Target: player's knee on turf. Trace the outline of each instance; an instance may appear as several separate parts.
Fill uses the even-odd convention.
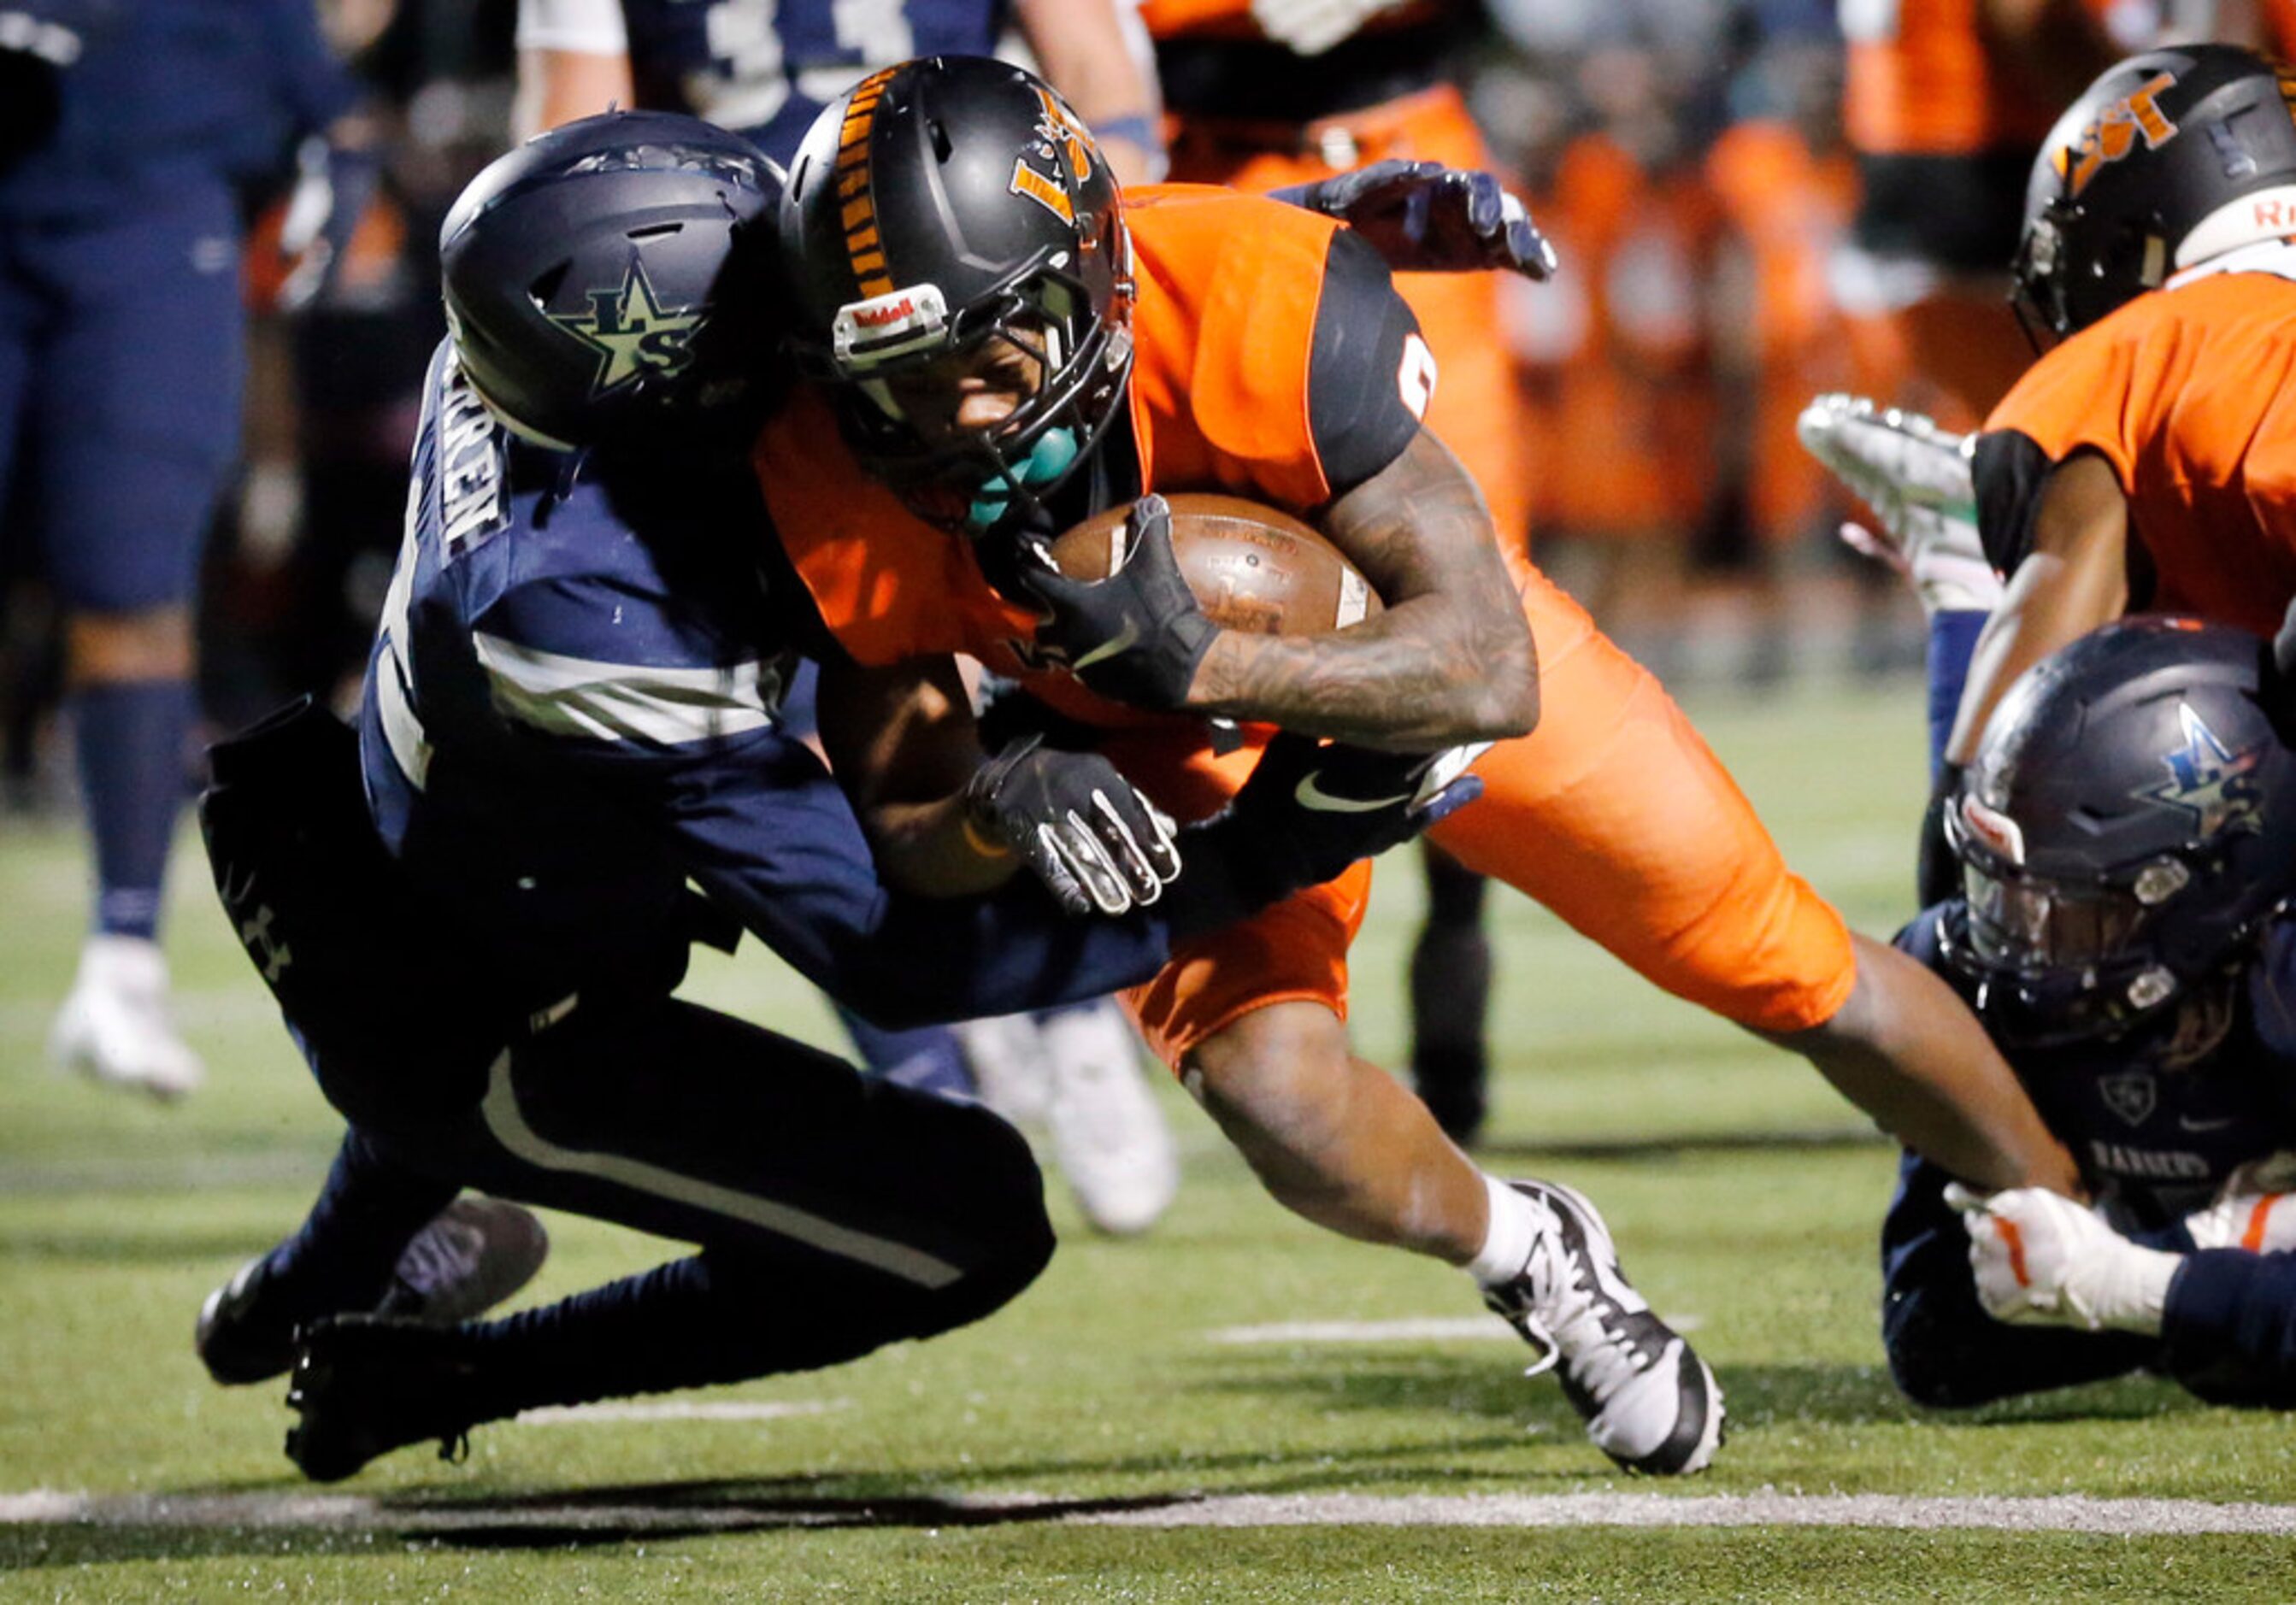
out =
[[[1045,1203],[1042,1174],[1025,1138],[1009,1122],[980,1106],[951,1104],[952,1142],[967,1158],[950,1203],[954,1213],[966,1224],[974,1246],[966,1257],[964,1278],[932,1297],[930,1331],[941,1331],[982,1318],[1013,1299],[1037,1279],[1051,1260],[1056,1239]]]

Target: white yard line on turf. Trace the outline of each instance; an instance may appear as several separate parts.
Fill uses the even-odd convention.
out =
[[[1031,1494],[888,1498],[881,1519],[906,1527],[1055,1520],[1073,1525],[1172,1527],[1793,1527],[2076,1532],[2128,1535],[2296,1535],[2296,1506],[2140,1498],[1807,1495],[1766,1491],[1745,1494],[1685,1496],[1643,1493],[1524,1495],[1218,1495],[1114,1511]],[[434,1533],[491,1529],[576,1529],[636,1535],[712,1529],[869,1524],[868,1501],[589,1504],[576,1494],[561,1502],[521,1495],[503,1503],[387,1504],[355,1494],[214,1494],[99,1496],[37,1490],[0,1496],[0,1525],[85,1523],[114,1527],[286,1528]]]
[[[1289,1322],[1213,1329],[1204,1333],[1208,1341],[1221,1345],[1349,1344],[1462,1339],[1493,1339],[1518,1343],[1521,1340],[1505,1322],[1490,1314],[1378,1320]],[[1702,1322],[1698,1315],[1669,1314],[1663,1317],[1677,1331],[1695,1331]]]
[[[834,1399],[821,1401],[668,1401],[637,1404],[597,1404],[569,1407],[544,1407],[524,1412],[517,1419],[521,1425],[547,1425],[665,1421],[764,1421],[820,1414],[850,1407],[850,1399]]]

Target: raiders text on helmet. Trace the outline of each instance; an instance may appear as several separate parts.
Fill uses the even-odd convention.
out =
[[[2038,328],[2060,337],[2082,329],[2177,270],[2241,245],[2296,233],[2296,133],[2286,69],[2249,51],[2224,45],[2194,45],[2144,53],[2109,68],[2060,119],[2045,143],[2029,180],[2024,227],[2014,267],[2016,306],[2030,336]]]
[[[694,119],[665,113],[616,112],[578,120],[540,135],[492,163],[462,192],[441,230],[441,265],[447,314],[459,359],[477,390],[515,431],[548,446],[586,446],[630,424],[689,423],[736,410],[758,389],[775,344],[767,323],[778,294],[771,213],[781,191],[777,169],[746,140]]]
[[[991,505],[1034,502],[1072,471],[1115,415],[1130,368],[1131,262],[1118,187],[1084,125],[1052,89],[1022,70],[988,59],[947,57],[911,61],[868,78],[818,117],[796,155],[782,209],[783,247],[795,288],[792,341],[803,367],[829,386],[849,440],[866,465],[942,522],[984,490]],[[1042,356],[1043,380],[1035,396],[996,429],[929,438],[904,414],[887,381],[1001,339]]]
[[[1980,985],[1979,1010],[2004,1040],[2031,1045],[2118,1033],[2154,1014],[2235,962],[2261,922],[2296,889],[2296,759],[2266,711],[2271,668],[2267,643],[2243,631],[2181,618],[2138,617],[2103,626],[2037,665],[2018,680],[1991,717],[1946,824],[1964,873],[1967,914],[1946,921],[1946,957]]]

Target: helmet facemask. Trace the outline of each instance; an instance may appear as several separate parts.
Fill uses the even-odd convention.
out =
[[[1101,310],[1065,252],[1051,252],[1014,276],[1009,287],[950,311],[929,283],[841,308],[832,335],[832,367],[826,378],[848,441],[863,464],[922,517],[942,527],[978,536],[1014,513],[1032,513],[1081,466],[1118,415],[1131,362],[1130,283],[1127,274]],[[953,421],[964,373],[982,369],[1034,379],[1013,411],[984,428],[962,428]],[[871,322],[900,322],[906,329],[871,339]]]

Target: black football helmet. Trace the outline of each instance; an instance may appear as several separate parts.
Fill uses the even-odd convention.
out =
[[[2234,45],[2198,44],[2147,52],[2120,62],[2099,77],[2054,126],[2032,168],[2014,274],[2013,305],[2038,348],[2042,330],[2059,338],[2085,327],[2181,268],[2243,244],[2296,233],[2296,125],[2290,110],[2296,86],[2280,63]]]
[[[610,112],[554,128],[489,164],[462,192],[443,224],[440,250],[445,304],[452,338],[469,380],[498,415],[519,434],[560,448],[592,446],[629,425],[687,427],[742,414],[780,359],[772,319],[780,296],[772,215],[782,192],[779,170],[747,140],[690,117],[652,112]]]
[[[1012,510],[1036,505],[1083,462],[1117,413],[1131,366],[1132,264],[1118,185],[1081,119],[1049,86],[1021,69],[986,58],[941,57],[910,61],[868,78],[819,115],[795,155],[781,210],[783,250],[794,288],[791,337],[800,367],[827,385],[850,446],[866,466],[934,522],[977,533]],[[999,340],[1019,344],[1042,360],[1037,392],[1011,417],[989,430],[922,431],[895,395],[900,380]]]
[[[2182,618],[2140,616],[2106,626],[2037,664],[2016,682],[1988,722],[1962,790],[1947,814],[1947,835],[1964,869],[1966,913],[1949,912],[1942,930],[1947,962],[1979,984],[1978,1011],[2003,1040],[2031,1047],[2120,1035],[2163,1011],[2237,963],[2263,921],[2296,891],[2296,762],[2265,701],[2275,689],[2268,645],[2245,631]]]

